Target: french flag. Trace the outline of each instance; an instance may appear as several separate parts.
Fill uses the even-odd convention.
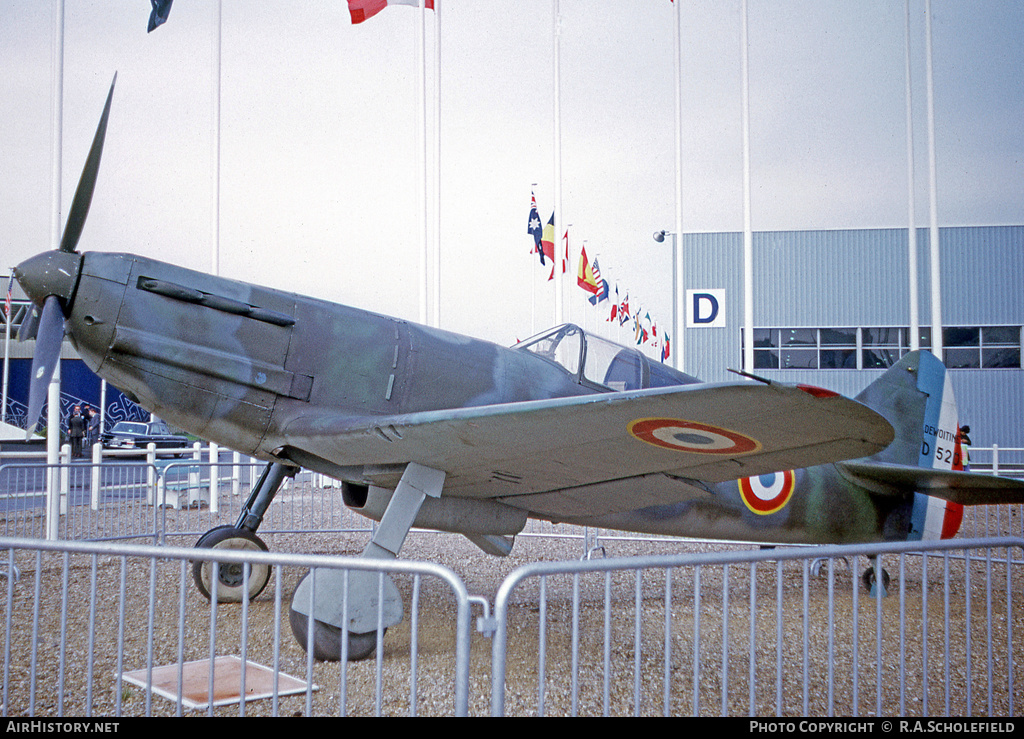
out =
[[[372,17],[389,5],[402,5],[418,7],[421,6],[419,0],[348,0],[348,4],[353,24],[358,24]],[[425,0],[426,9],[434,9],[434,0]]]

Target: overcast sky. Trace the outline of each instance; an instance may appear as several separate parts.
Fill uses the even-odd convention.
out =
[[[422,204],[419,193],[417,9],[396,6],[353,26],[344,0],[222,1],[220,274],[417,320]],[[441,0],[440,230],[442,327],[507,344],[553,323],[550,289],[525,231],[532,189],[545,222],[554,208],[552,0]],[[752,0],[749,11],[751,215],[754,230],[895,227],[908,226],[903,0]],[[143,0],[66,0],[64,60],[63,213],[69,205],[114,71],[118,78],[99,183],[79,250],[128,251],[209,271],[213,228],[216,4],[210,0],[176,0],[166,25],[147,35],[149,4]],[[561,224],[570,224],[572,284],[580,246],[599,258],[603,274],[665,325],[671,322],[670,254],[651,234],[675,226],[674,5],[668,0],[561,0]],[[936,157],[939,225],[1024,224],[1024,4],[1002,0],[933,0]],[[740,0],[691,0],[682,3],[683,225],[685,231],[742,230],[742,197]],[[52,44],[54,23],[50,1],[0,0],[0,250],[8,267],[50,246]],[[924,0],[910,1],[917,225],[928,225]],[[428,45],[433,49],[433,14],[429,14]],[[580,320],[579,302],[568,316]]]

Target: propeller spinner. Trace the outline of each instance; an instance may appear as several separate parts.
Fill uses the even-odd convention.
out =
[[[29,437],[35,431],[46,395],[46,391],[57,363],[64,334],[64,316],[72,301],[80,270],[82,257],[76,251],[95,189],[116,78],[115,72],[101,118],[73,199],[60,244],[59,249],[37,255],[19,264],[14,270],[15,278],[35,305],[30,316],[19,332],[19,340],[35,337],[37,342],[33,359],[27,419]]]

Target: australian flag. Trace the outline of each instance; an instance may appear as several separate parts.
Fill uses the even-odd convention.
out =
[[[543,226],[540,220],[534,195],[531,192],[531,205],[528,223],[528,233],[534,237],[534,247],[533,252],[539,254],[541,265],[545,264],[544,253],[542,247]]]

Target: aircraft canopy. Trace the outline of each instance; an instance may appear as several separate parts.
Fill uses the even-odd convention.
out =
[[[621,345],[585,331],[575,324],[564,324],[519,343],[514,348],[536,354],[561,367],[581,384],[600,390],[619,392],[654,387],[663,387],[698,383],[697,379],[657,361],[652,360],[637,349]]]

